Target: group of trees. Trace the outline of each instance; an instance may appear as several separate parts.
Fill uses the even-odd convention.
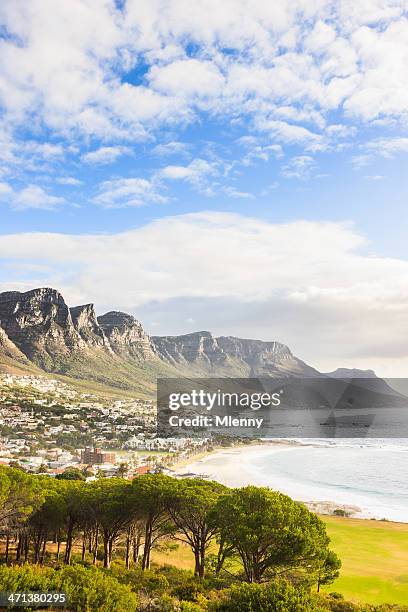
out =
[[[249,583],[259,583],[283,576],[294,583],[307,581],[319,585],[328,583],[338,576],[340,561],[330,549],[324,523],[303,505],[280,493],[264,488],[250,486],[239,489],[229,489],[218,483],[201,479],[179,480],[160,474],[147,474],[130,481],[118,478],[102,479],[92,482],[52,479],[46,476],[31,476],[16,469],[0,467],[0,530],[4,546],[2,561],[9,564],[27,561],[41,565],[51,559],[67,565],[71,564],[75,543],[83,560],[97,566],[99,558],[105,568],[109,568],[115,553],[123,557],[127,568],[135,565],[146,571],[150,566],[152,550],[156,547],[183,541],[191,549],[195,563],[195,575],[203,580],[209,566],[215,576],[231,574]]]

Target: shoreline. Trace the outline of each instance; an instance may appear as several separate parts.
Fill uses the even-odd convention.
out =
[[[202,477],[218,481],[230,487],[238,487],[253,484],[257,486],[266,486],[281,491],[307,506],[312,511],[320,515],[333,516],[355,519],[407,524],[408,520],[391,513],[379,511],[373,504],[353,500],[352,495],[350,501],[344,498],[344,493],[340,492],[336,502],[336,490],[333,495],[329,494],[313,495],[313,490],[308,495],[308,490],[299,496],[288,490],[288,483],[280,473],[273,474],[268,484],[268,472],[260,475],[253,468],[251,460],[296,449],[308,447],[319,448],[315,443],[306,444],[300,441],[282,439],[284,440],[271,440],[257,441],[250,444],[239,444],[229,447],[217,447],[175,462],[171,467],[177,478],[184,478]],[[237,462],[231,460],[235,455]]]
[[[209,450],[202,451],[184,458],[177,460],[169,466],[175,471],[186,467],[197,462],[202,461],[208,457],[211,457],[217,454],[231,451],[239,451],[245,449],[266,448],[274,446],[295,447],[306,446],[298,441],[285,439],[279,440],[269,440],[265,439],[264,441],[258,440],[248,443],[239,442],[230,446],[224,446],[216,445]]]

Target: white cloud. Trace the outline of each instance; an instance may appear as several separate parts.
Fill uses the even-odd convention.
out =
[[[193,160],[187,165],[169,165],[160,170],[157,174],[157,178],[173,181],[179,180],[188,182],[198,189],[207,188],[208,186],[208,180],[210,177],[218,174],[217,163],[208,161],[203,159],[198,158]]]
[[[224,188],[224,192],[230,197],[240,199],[253,199],[255,198],[254,194],[248,192],[242,191],[230,186]]]
[[[148,76],[151,86],[155,89],[163,93],[182,97],[197,96],[201,98],[206,97],[212,97],[220,95],[224,84],[224,79],[217,66],[213,63],[209,61],[201,61],[194,59],[186,59],[182,60],[178,60],[165,66],[153,66]]]
[[[267,132],[278,141],[289,144],[302,144],[306,150],[315,151],[327,149],[327,144],[322,136],[302,126],[294,125],[287,122],[267,119],[262,119],[257,126],[260,130]]]
[[[295,221],[291,223],[275,224],[234,214],[208,212],[161,219],[134,230],[108,235],[72,235],[48,233],[26,233],[0,236],[0,256],[17,263],[44,264],[44,272],[26,270],[7,286],[57,285],[71,304],[95,301],[99,310],[117,308],[140,313],[160,321],[159,333],[183,333],[186,318],[193,317],[199,329],[212,329],[218,333],[285,341],[300,356],[323,369],[338,365],[376,368],[391,375],[403,375],[408,370],[408,349],[401,329],[405,329],[408,304],[408,262],[404,260],[368,255],[366,240],[349,225],[340,223]],[[394,369],[398,358],[400,370]]]
[[[279,158],[283,157],[283,147],[279,144],[265,145],[257,144],[258,140],[252,137],[243,137],[238,139],[237,143],[242,145],[247,149],[247,153],[239,162],[245,166],[249,166],[254,164],[254,162],[260,160],[266,162],[272,157]]]
[[[132,149],[126,146],[121,146],[104,146],[99,148],[95,150],[82,155],[80,160],[85,163],[93,165],[99,165],[110,164],[114,162],[122,156],[127,155],[132,155]]]
[[[19,191],[14,190],[10,188],[7,192],[3,193],[3,195],[9,195],[8,200],[14,210],[38,209],[39,210],[53,210],[58,206],[65,203],[64,198],[55,196],[48,193],[41,187],[37,185],[31,184]]]
[[[36,158],[40,158],[46,160],[50,160],[59,159],[64,156],[64,148],[62,144],[56,144],[45,142],[41,142],[29,141],[22,144],[22,152],[27,155],[30,155]]]
[[[72,186],[80,186],[84,183],[82,181],[74,177],[60,177],[56,179],[56,183],[63,185]]]
[[[353,156],[352,161],[354,166],[358,168],[366,166],[377,158],[391,159],[400,154],[408,153],[408,137],[386,137],[384,138],[378,138],[367,142],[360,146],[363,153]]]
[[[7,183],[5,182],[0,182],[0,197],[8,196],[8,195],[13,193],[12,187]]]
[[[148,139],[150,132],[161,126],[183,125],[196,119],[200,111],[236,121],[249,118],[247,125],[264,130],[281,143],[294,143],[309,150],[320,150],[328,147],[325,126],[332,111],[344,122],[398,121],[406,126],[408,117],[408,93],[405,85],[408,56],[408,22],[403,4],[397,0],[365,0],[356,4],[347,0],[319,0],[313,3],[302,0],[267,3],[256,0],[224,0],[221,8],[215,0],[197,0],[193,6],[186,0],[128,0],[123,11],[117,3],[80,0],[73,2],[31,2],[28,9],[25,0],[3,0],[0,9],[0,20],[9,35],[0,40],[0,100],[6,124],[15,127],[31,125],[63,138],[97,137],[108,143]],[[142,62],[148,67],[140,83],[133,84],[126,78]],[[330,138],[344,137],[332,130]]]
[[[189,149],[188,145],[182,142],[174,141],[169,142],[156,145],[152,150],[152,154],[163,157],[179,154],[183,154],[187,153]]]
[[[302,155],[290,159],[288,163],[283,166],[281,170],[281,174],[286,178],[294,178],[304,180],[310,179],[313,173],[317,166],[315,160],[310,156],[306,155]]]
[[[140,178],[124,178],[120,179],[115,179],[102,182],[99,187],[99,193],[93,199],[94,203],[104,208],[120,208],[130,206],[142,206],[151,203],[163,203],[167,201],[166,197],[160,194],[156,185],[152,182],[146,179]]]

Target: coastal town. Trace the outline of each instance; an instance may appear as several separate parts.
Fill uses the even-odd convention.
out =
[[[77,478],[92,480],[103,477],[119,476],[130,479],[148,472],[159,472],[175,473],[174,465],[209,448],[209,439],[171,438],[160,438],[156,436],[156,408],[153,400],[137,398],[116,399],[76,390],[65,383],[52,378],[29,375],[22,376],[4,375],[0,379],[0,465],[19,467],[27,472],[47,475],[59,478]]]

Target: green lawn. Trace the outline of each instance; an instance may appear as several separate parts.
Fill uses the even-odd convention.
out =
[[[332,541],[332,546],[343,562],[340,578],[333,584],[328,586],[326,590],[330,592],[336,591],[342,593],[346,599],[371,603],[387,603],[408,604],[408,524],[329,517],[321,517],[325,522]],[[180,545],[178,549],[167,553],[155,551],[152,560],[160,564],[171,564],[186,569],[193,569],[193,557],[188,547]]]
[[[329,535],[332,541],[332,546],[343,562],[340,578],[326,590],[341,592],[346,598],[364,601],[370,603],[381,603],[390,602],[408,605],[408,524],[328,517],[324,517]]]

